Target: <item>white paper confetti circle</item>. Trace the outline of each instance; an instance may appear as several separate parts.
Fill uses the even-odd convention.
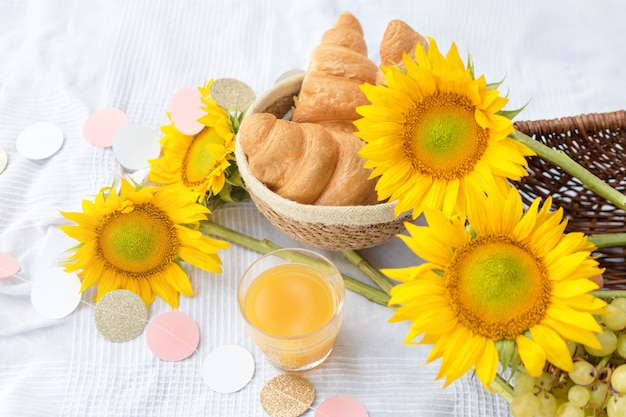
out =
[[[205,358],[202,369],[202,377],[206,384],[212,389],[217,392],[224,393],[232,393],[238,391],[247,385],[254,374],[255,368],[255,363],[251,354],[245,348],[235,345],[225,345],[214,350]]]
[[[46,122],[38,122],[24,129],[18,136],[16,143],[17,151],[26,158],[34,160],[40,160],[48,158],[57,152],[61,147],[64,140],[64,136],[62,131],[59,127],[52,123]]]
[[[133,171],[149,167],[148,160],[157,158],[160,153],[160,131],[156,129],[144,126],[131,124],[121,128],[116,135],[112,146],[115,157],[122,166],[127,169]]]
[[[305,72],[305,71],[298,69],[293,69],[287,71],[282,74],[275,80],[275,84],[297,75],[299,75]]]
[[[0,174],[4,171],[8,163],[8,157],[7,153],[4,148],[0,147]]]
[[[44,274],[38,277],[34,282],[31,291],[31,302],[36,311],[44,317],[51,319],[59,319],[65,317],[74,311],[80,302],[82,294],[80,293],[81,283],[76,274],[71,273],[67,273],[60,268],[54,267]]]

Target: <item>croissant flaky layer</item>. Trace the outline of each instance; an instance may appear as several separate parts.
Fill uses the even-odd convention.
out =
[[[353,134],[339,131],[330,131],[320,125],[311,123],[300,123],[279,119],[268,113],[255,113],[246,117],[240,128],[237,139],[247,157],[250,172],[271,190],[288,199],[304,204],[336,206],[377,204],[375,181],[368,179],[370,171],[363,167],[364,162],[357,154],[363,142]]]

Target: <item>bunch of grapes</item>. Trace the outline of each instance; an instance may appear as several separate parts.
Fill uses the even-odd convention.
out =
[[[574,361],[572,370],[566,373],[549,365],[541,376],[535,378],[522,370],[515,373],[513,382],[515,396],[510,405],[512,417],[626,417],[626,298],[616,298],[605,308],[609,313],[598,317],[598,321],[602,325],[603,331],[597,335],[602,348],[594,349],[568,341],[568,347]]]

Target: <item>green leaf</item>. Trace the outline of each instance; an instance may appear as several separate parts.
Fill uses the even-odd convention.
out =
[[[498,352],[499,358],[501,364],[503,369],[507,369],[510,366],[512,370],[512,374],[517,371],[519,367],[521,362],[517,348],[517,344],[514,340],[504,339],[495,342],[496,348]]]
[[[508,118],[511,120],[514,118],[526,108],[530,101],[528,101],[525,105],[518,109],[510,110],[502,110],[497,113],[498,114]]]
[[[467,68],[470,72],[470,74],[473,81],[475,78],[475,69],[474,64],[472,59],[471,54],[468,53],[467,64]]]

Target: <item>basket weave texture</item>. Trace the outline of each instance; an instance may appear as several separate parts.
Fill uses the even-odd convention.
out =
[[[263,215],[277,228],[297,241],[328,250],[355,250],[376,246],[390,239],[404,230],[404,222],[411,219],[410,214],[394,217],[395,203],[384,203],[367,206],[322,206],[301,204],[284,198],[273,192],[251,174],[246,157],[237,140],[236,145],[236,157],[240,173],[252,200]],[[250,114],[262,112],[274,114],[278,118],[288,117],[290,111],[294,104],[294,98],[299,92],[304,74],[298,74],[278,83],[254,102],[248,112]]]
[[[585,114],[578,116],[547,120],[523,121],[515,122],[515,128],[552,148],[563,152],[598,177],[622,193],[626,190],[626,111],[622,110],[614,112]],[[553,196],[553,206],[562,208],[568,221],[567,231],[591,234],[622,233],[626,232],[626,213],[595,193],[583,187],[579,181],[552,164],[538,157],[527,158],[529,175],[515,184],[520,191],[526,204],[530,204],[535,198]],[[599,264],[606,269],[604,276],[604,288],[609,289],[626,289],[626,248],[620,247],[598,248]]]

